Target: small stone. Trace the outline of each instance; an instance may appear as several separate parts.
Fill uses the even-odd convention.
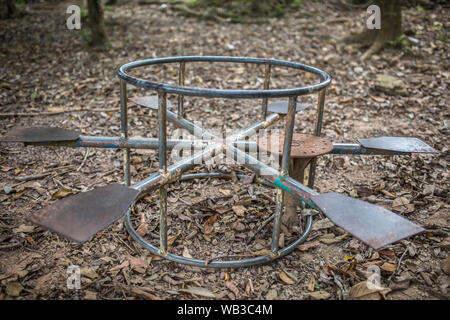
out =
[[[444,273],[448,275],[450,275],[450,257],[446,258],[448,259],[442,261],[441,267]]]
[[[9,186],[4,186],[4,189],[3,187],[5,194],[8,194],[14,191],[14,188]]]
[[[326,63],[331,65],[336,64],[340,61],[340,57],[338,55],[334,54],[330,54],[326,56],[325,55],[324,60]]]
[[[23,289],[24,289],[22,285],[18,282],[11,282],[6,285],[6,292],[9,296],[14,297],[18,297]]]
[[[278,298],[278,294],[276,289],[270,289],[266,296],[267,301],[268,300],[274,300]]]
[[[375,85],[375,89],[379,91],[383,92],[389,95],[407,95],[408,93],[405,83],[399,78],[393,76],[387,75],[383,74],[385,75],[378,75],[376,76]]]
[[[80,268],[80,273],[81,275],[91,279],[94,279],[98,277],[97,273],[91,268],[89,267],[84,267]]]
[[[326,292],[327,291],[319,290],[321,291],[317,291],[309,293],[309,297],[310,296],[312,300],[326,300],[330,298],[331,297],[330,293]]]
[[[235,222],[233,225],[233,229],[237,231],[244,231],[245,229],[245,225],[243,223],[239,222]]]
[[[423,195],[433,195],[435,191],[435,185],[426,185],[425,187],[424,185],[423,192],[422,190]]]
[[[88,291],[87,291],[84,297],[85,300],[97,300],[97,294],[96,292]]]

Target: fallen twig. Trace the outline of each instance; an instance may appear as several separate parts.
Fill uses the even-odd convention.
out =
[[[257,230],[254,234],[254,235],[249,238],[246,243],[249,244],[255,238],[257,234],[259,234],[262,229],[267,226],[267,224],[271,222],[273,220],[274,216],[274,214],[273,214],[268,218],[267,218]]]
[[[84,165],[86,161],[89,154],[89,150],[91,149],[86,149],[85,155],[83,160],[79,167],[76,170],[78,173],[80,170]]]
[[[388,281],[388,285],[391,281],[391,280],[395,274],[396,274],[400,267],[400,265],[402,261],[404,256],[405,256],[406,252],[408,252],[408,247],[406,247],[406,248],[399,260],[396,268],[392,274],[391,274],[387,280]]]
[[[15,179],[18,181],[24,182],[34,180],[40,179],[45,177],[51,174],[53,172],[48,172],[44,173],[38,174],[33,175],[17,177]]]
[[[0,250],[8,249],[10,248],[14,248],[22,245],[24,241],[22,239],[22,241],[9,244],[2,245],[0,246]]]

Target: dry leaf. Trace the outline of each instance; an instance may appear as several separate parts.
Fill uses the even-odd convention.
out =
[[[220,214],[223,214],[231,210],[232,209],[227,206],[223,205],[224,206],[218,206],[213,208],[214,210],[215,211]]]
[[[213,227],[214,224],[218,217],[218,215],[214,215],[207,219],[204,226],[204,234],[206,235],[211,234],[214,228]]]
[[[316,277],[312,276],[309,282],[308,286],[308,290],[312,292],[313,290],[314,292],[315,286],[315,278]]]
[[[35,230],[35,226],[30,226],[23,224],[22,223],[19,227],[13,230],[15,234],[16,233],[31,233]]]
[[[143,162],[142,157],[138,156],[136,156],[132,158],[131,163],[134,164],[138,164],[142,162],[142,160]]]
[[[64,108],[60,107],[48,107],[47,110],[49,112],[63,112],[64,110]]]
[[[271,254],[271,251],[268,249],[262,249],[257,251],[253,251],[250,253],[254,256],[267,255]]]
[[[326,300],[330,298],[331,297],[330,293],[329,293],[325,291],[321,290],[321,291],[312,292],[308,294],[313,300]]]
[[[384,296],[386,294],[391,290],[387,288],[369,288],[367,285],[367,281],[363,281],[350,288],[347,298],[349,300],[355,299],[360,300],[381,300]]]
[[[248,298],[252,293],[253,291],[253,287],[251,279],[248,279],[245,289],[245,294]]]
[[[394,198],[396,197],[396,194],[395,193],[391,193],[388,191],[383,189],[379,191],[381,192],[385,195],[389,197]]]
[[[162,299],[154,295],[139,288],[131,288],[130,291],[137,295],[149,300],[162,300]]]
[[[316,240],[316,241],[309,242],[298,246],[297,249],[301,251],[305,251],[309,250],[309,249],[317,246],[320,245],[320,242]]]
[[[174,243],[181,234],[182,233],[180,229],[177,233],[177,234],[170,236],[169,235],[167,239],[168,249],[170,249],[173,245]]]
[[[145,215],[143,212],[140,217],[140,224],[136,230],[139,235],[143,237],[144,236],[148,233],[148,223],[146,222]]]
[[[116,271],[120,270],[129,266],[129,262],[130,261],[126,260],[125,261],[121,263],[121,264],[110,269],[110,271]]]
[[[335,225],[327,218],[320,220],[314,223],[312,227],[312,231],[320,230],[334,227]]]
[[[226,189],[219,189],[220,192],[226,196],[229,196],[231,193],[231,191]]]
[[[181,289],[178,291],[189,293],[195,296],[200,296],[210,298],[215,298],[215,296],[210,290],[200,287],[190,287],[186,289]]]
[[[9,296],[14,297],[18,297],[23,289],[24,289],[22,285],[18,282],[10,282],[6,284],[6,292]]]
[[[139,235],[143,237],[148,234],[148,223],[144,222],[145,223],[141,223],[137,229],[138,230],[136,230]]]
[[[237,205],[232,207],[233,211],[235,212],[237,216],[241,216],[241,217],[245,215],[246,209],[244,206],[240,205]]]
[[[32,246],[35,242],[35,240],[30,236],[26,236],[25,238],[29,244],[30,243]]]
[[[57,199],[63,198],[69,195],[74,193],[72,189],[65,187],[63,187],[51,195],[52,198]]]
[[[384,263],[380,266],[381,269],[386,271],[389,272],[394,272],[396,269],[396,265],[386,262]]]
[[[86,291],[85,295],[83,299],[86,300],[97,300],[97,293],[95,292],[90,291]]]
[[[91,267],[87,267],[85,266],[80,268],[80,273],[81,275],[86,277],[90,279],[94,279],[98,277],[98,275]]]
[[[321,242],[327,244],[333,244],[339,242],[343,240],[347,237],[348,237],[348,234],[344,234],[340,236],[337,237],[332,234],[327,234],[323,236],[319,239],[320,241]]]
[[[389,250],[378,250],[380,251],[376,251],[381,255],[386,256],[390,258],[391,259],[395,260],[396,258],[396,254],[393,252]]]
[[[409,200],[407,198],[403,197],[399,197],[393,200],[392,209],[400,213],[410,213],[414,211],[415,209],[414,204],[411,204]]]
[[[128,259],[130,268],[133,270],[143,274],[146,270],[148,268],[148,264],[143,260],[140,258],[131,256],[129,253],[126,253],[127,259]]]
[[[282,270],[279,274],[280,279],[285,283],[289,285],[295,284],[296,282],[292,279],[283,271]]]
[[[226,281],[225,283],[228,289],[234,293],[236,300],[239,296],[239,290],[236,286],[232,281]]]
[[[190,253],[189,252],[188,248],[186,247],[184,247],[183,252],[183,257],[192,259],[192,257]]]
[[[179,199],[179,195],[175,195],[175,196],[168,197],[167,200],[168,202],[172,203],[176,203]]]

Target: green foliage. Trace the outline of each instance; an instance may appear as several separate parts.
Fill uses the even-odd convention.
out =
[[[81,19],[83,20],[87,19],[88,15],[88,9],[85,8],[81,8],[80,13]]]
[[[24,4],[25,2],[25,0],[15,0],[16,3],[20,4]]]
[[[409,41],[406,35],[403,34],[394,40],[392,40],[388,41],[388,45],[392,46],[393,47],[401,49],[403,52],[408,53],[409,53],[409,47],[408,49],[409,43]]]
[[[81,30],[80,35],[83,41],[88,44],[91,43],[92,39],[90,32],[89,33],[86,29],[82,29],[84,30]]]

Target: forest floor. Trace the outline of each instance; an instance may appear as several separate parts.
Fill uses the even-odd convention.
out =
[[[321,213],[314,214],[314,228],[305,243],[290,254],[266,265],[222,270],[185,266],[156,257],[130,238],[121,220],[82,245],[77,244],[36,226],[27,220],[32,213],[64,196],[123,180],[121,150],[68,148],[28,146],[17,144],[1,144],[0,153],[0,299],[277,299],[448,299],[450,287],[448,249],[450,244],[448,188],[449,78],[449,8],[437,6],[432,10],[405,7],[403,17],[404,31],[420,40],[405,50],[388,48],[363,63],[359,59],[364,50],[352,45],[343,45],[339,39],[365,26],[365,11],[345,8],[340,4],[306,1],[301,9],[263,24],[229,24],[184,17],[169,6],[121,4],[105,10],[106,29],[112,46],[106,51],[89,50],[84,43],[85,31],[68,30],[65,23],[67,6],[75,1],[63,2],[27,5],[28,14],[21,18],[0,21],[0,135],[17,126],[56,126],[69,129],[79,129],[86,135],[120,136],[119,81],[115,71],[124,63],[146,58],[185,55],[226,55],[275,58],[308,64],[327,71],[333,79],[327,94],[322,134],[334,142],[356,142],[357,138],[380,136],[415,136],[441,152],[433,155],[415,154],[408,156],[324,156],[319,158],[315,189],[319,192],[335,191],[383,206],[424,227],[426,232],[375,251],[327,221]],[[183,256],[204,259],[255,255],[270,248],[272,223],[255,235],[256,230],[274,211],[275,190],[237,180],[201,180],[170,184],[168,208],[170,251]],[[186,98],[187,118],[218,132],[245,128],[259,119],[261,101]],[[263,87],[264,70],[255,66],[194,64],[187,66],[186,85],[237,88]],[[154,192],[138,201],[132,220],[150,242],[158,246],[158,194]],[[156,113],[148,109],[131,106],[129,113],[131,135],[157,136]],[[132,181],[137,182],[157,170],[157,151],[132,151]],[[316,79],[275,67],[271,87],[282,88],[313,83]],[[405,82],[408,94],[389,96],[375,89],[375,77],[381,74],[394,75]],[[314,94],[299,99],[313,106],[296,116],[295,132],[313,132],[316,98]],[[164,68],[147,68],[134,73],[152,80],[176,82],[177,66]],[[369,275],[370,266],[379,266],[383,290],[368,292],[360,285]],[[227,170],[250,175],[250,171],[237,164],[201,165],[191,172]],[[68,268],[73,264],[81,269],[81,290],[67,288]],[[17,178],[49,172],[45,177],[19,184]],[[281,242],[288,244],[299,235],[284,229]],[[143,90],[130,88],[129,96],[144,95]],[[7,113],[26,113],[22,116],[12,116]],[[283,121],[274,127],[283,128]],[[168,96],[175,103],[177,97]]]

